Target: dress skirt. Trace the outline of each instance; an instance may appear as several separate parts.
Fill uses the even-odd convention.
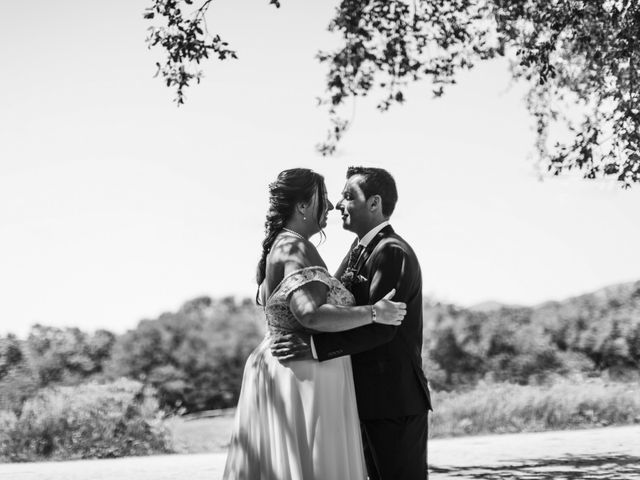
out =
[[[270,341],[268,335],[247,360],[223,480],[363,480],[367,479],[355,394],[350,357],[342,357],[320,363],[314,360],[289,361],[282,365],[270,352]]]

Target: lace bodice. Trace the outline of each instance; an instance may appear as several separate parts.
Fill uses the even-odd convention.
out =
[[[330,275],[324,267],[314,266],[305,268],[292,272],[283,278],[266,302],[265,310],[268,332],[291,332],[304,330],[304,326],[299,323],[289,308],[290,295],[299,288],[311,282],[318,281],[328,286],[327,303],[335,305],[351,306],[355,304],[354,297],[339,280]]]

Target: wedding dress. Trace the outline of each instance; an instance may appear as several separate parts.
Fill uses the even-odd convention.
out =
[[[265,306],[267,333],[265,338],[247,360],[223,480],[366,480],[366,470],[358,417],[350,356],[342,357],[320,363],[315,360],[301,360],[281,363],[270,353],[270,340],[273,334],[301,331],[305,328],[295,319],[289,308],[290,295],[297,289],[310,282],[322,282],[329,287],[327,304],[354,306],[353,295],[323,267],[307,267],[285,276],[267,300]]]

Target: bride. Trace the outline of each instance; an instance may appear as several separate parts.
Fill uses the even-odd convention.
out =
[[[266,236],[262,244],[263,250],[257,270],[258,293],[255,300],[264,308],[267,325],[266,337],[247,360],[224,475],[224,480],[365,480],[367,476],[356,404],[350,357],[341,357],[320,363],[314,360],[298,360],[281,363],[270,353],[271,338],[275,335],[297,332],[327,332],[348,330],[374,322],[399,326],[406,312],[404,303],[390,301],[393,291],[373,305],[355,306],[353,296],[340,282],[329,274],[325,264],[309,238],[326,227],[327,213],[334,207],[328,200],[323,177],[309,169],[284,170],[269,187],[269,208],[266,220]]]

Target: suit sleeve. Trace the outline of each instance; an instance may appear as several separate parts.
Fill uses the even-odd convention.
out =
[[[342,332],[314,334],[313,339],[318,360],[322,361],[347,355],[355,354],[372,349],[390,341],[394,338],[398,327],[379,324],[370,324],[358,328]],[[406,302],[407,280],[406,270],[408,261],[406,252],[400,247],[396,245],[390,245],[383,248],[373,259],[372,277],[369,290],[370,304],[374,304],[395,287],[396,293],[392,300]]]

